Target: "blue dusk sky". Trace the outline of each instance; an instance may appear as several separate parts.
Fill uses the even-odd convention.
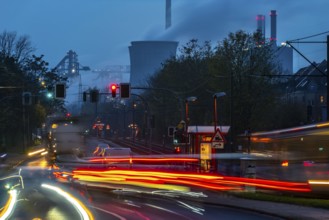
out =
[[[329,31],[329,0],[190,0],[172,0],[172,25],[169,29],[165,30],[165,0],[0,0],[1,9],[0,18],[0,31],[15,31],[19,35],[29,35],[32,45],[36,48],[35,55],[45,55],[44,59],[50,63],[50,67],[55,67],[70,49],[78,54],[81,65],[89,66],[93,69],[100,68],[110,65],[129,65],[129,54],[128,47],[132,41],[147,40],[171,40],[178,41],[182,45],[192,38],[197,39],[201,42],[209,40],[215,43],[222,40],[231,32],[242,30],[253,33],[256,29],[256,15],[261,14],[266,15],[266,38],[270,37],[270,18],[269,14],[271,10],[277,10],[277,33],[278,43]],[[326,58],[326,44],[294,44],[304,55],[312,61],[319,62]],[[294,71],[309,64],[302,57],[294,53]],[[327,34],[308,39],[314,41],[326,41]]]

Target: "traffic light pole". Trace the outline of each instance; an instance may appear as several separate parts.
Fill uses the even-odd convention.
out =
[[[145,124],[145,128],[144,128],[146,132],[145,135],[145,147],[147,147],[148,143],[147,138],[148,140],[147,135],[149,135],[150,141],[151,143],[151,133],[152,135],[151,129],[153,128],[150,128],[149,123],[149,116],[150,112],[149,110],[149,106],[146,100],[142,96],[137,94],[131,93],[130,95],[136,96],[142,100],[145,106],[145,114],[146,112],[145,117],[146,117]],[[150,143],[150,148],[149,150],[151,154],[152,151],[152,146]],[[149,128],[150,130],[150,135],[149,132]]]

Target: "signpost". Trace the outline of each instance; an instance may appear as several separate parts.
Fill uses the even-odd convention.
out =
[[[224,144],[226,141],[224,138],[224,137],[218,128],[217,127],[216,132],[213,137],[211,142],[212,144],[212,148],[217,149],[224,149]]]

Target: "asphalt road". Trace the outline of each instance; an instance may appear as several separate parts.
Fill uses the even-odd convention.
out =
[[[52,177],[51,172],[48,168],[47,162],[44,157],[40,157],[22,164],[16,169],[21,169],[20,173],[24,181],[24,189],[19,189],[19,200],[16,205],[14,212],[10,219],[31,219],[35,218],[46,219],[82,219],[80,214],[73,205],[68,202],[64,197],[57,192],[44,187],[44,184],[51,186],[58,187],[62,190],[74,196],[93,212],[95,219],[195,219],[280,219],[273,217],[248,211],[204,203],[201,201],[192,201],[181,198],[173,198],[166,196],[158,196],[147,194],[121,192],[121,193],[106,189],[85,188],[75,184],[61,183]]]
[[[19,201],[16,206],[12,219],[31,219],[35,218],[48,219],[80,219],[81,215],[63,198],[48,190],[40,185],[47,184],[57,186],[76,197],[91,210],[96,219],[281,219],[260,213],[272,213],[271,216],[285,216],[282,219],[329,219],[329,214],[327,210],[316,209],[307,207],[300,207],[283,204],[276,204],[259,201],[242,200],[234,197],[221,196],[217,192],[213,195],[207,191],[208,199],[187,199],[183,197],[174,198],[166,196],[158,196],[146,194],[121,192],[119,193],[109,189],[103,189],[87,188],[74,184],[63,183],[58,179],[54,179],[46,161],[44,157],[36,157],[21,164],[16,170],[21,169],[21,174],[24,180],[24,189],[20,190]],[[4,203],[7,197],[1,196],[0,204]],[[255,210],[255,212],[250,212],[245,210]],[[0,181],[2,185],[5,181]],[[0,195],[4,195],[4,190]]]
[[[251,219],[255,220],[266,219],[281,219],[279,218],[265,215],[240,209],[225,207],[217,205],[213,205],[201,202],[192,201],[181,198],[172,198],[155,196],[151,196],[143,194],[125,194],[116,195],[108,191],[103,190],[99,191],[91,190],[90,192],[93,197],[93,206],[97,211],[98,217],[103,218],[108,213],[107,219],[176,219],[194,219],[198,220],[209,219]]]

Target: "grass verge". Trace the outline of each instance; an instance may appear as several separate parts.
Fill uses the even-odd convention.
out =
[[[234,196],[247,199],[251,199],[264,201],[268,201],[281,203],[285,203],[299,205],[311,207],[329,209],[329,200],[327,199],[307,198],[306,198],[299,196],[291,195],[275,194],[271,194],[260,192],[240,192],[238,193],[234,193]]]

